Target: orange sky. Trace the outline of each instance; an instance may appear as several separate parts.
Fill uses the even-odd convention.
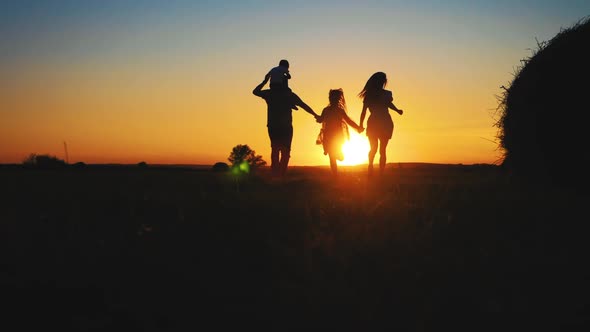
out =
[[[0,57],[0,163],[19,163],[30,153],[51,154],[65,159],[63,142],[68,142],[69,162],[104,163],[133,163],[212,164],[219,161],[226,162],[232,147],[246,143],[269,163],[270,145],[266,130],[266,103],[250,92],[283,57],[291,62],[291,88],[318,113],[327,105],[329,88],[343,88],[351,118],[359,122],[361,103],[356,96],[372,72],[387,72],[395,104],[406,112],[401,116],[392,111],[395,127],[394,136],[388,147],[388,162],[495,163],[502,157],[497,144],[494,112],[501,86],[509,83],[519,60],[529,55],[536,44],[535,38],[546,40],[578,19],[574,13],[566,12],[547,20],[545,11],[516,20],[516,16],[494,16],[477,7],[467,7],[469,15],[452,8],[444,11],[417,7],[393,7],[381,4],[386,7],[372,9],[348,6],[337,8],[299,8],[287,12],[280,7],[251,12],[209,9],[212,19],[202,7],[190,10],[144,11],[139,18],[131,13],[118,17],[89,15],[84,24],[71,18],[65,23],[45,23],[36,30],[19,30],[17,23],[0,37],[17,41],[8,56]],[[315,141],[320,125],[305,111],[295,111],[294,116],[294,134],[291,165],[327,165],[329,161]],[[280,24],[269,19],[275,11],[284,15]]]

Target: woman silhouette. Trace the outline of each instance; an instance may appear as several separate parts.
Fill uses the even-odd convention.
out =
[[[363,89],[358,95],[363,101],[363,106],[360,118],[359,125],[363,127],[364,120],[368,109],[370,113],[367,123],[367,129],[366,134],[369,140],[370,146],[370,150],[368,154],[368,173],[370,177],[373,173],[373,162],[378,149],[380,154],[379,163],[379,170],[382,175],[386,164],[386,149],[389,141],[392,137],[394,126],[393,121],[389,113],[390,108],[394,110],[402,116],[403,110],[396,107],[393,103],[393,96],[392,91],[384,89],[387,84],[387,78],[385,72],[375,72],[367,81]]]

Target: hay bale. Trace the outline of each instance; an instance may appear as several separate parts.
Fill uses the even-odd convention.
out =
[[[587,132],[586,119],[590,110],[590,19],[587,17],[570,27],[562,30],[550,40],[538,44],[538,48],[530,58],[522,60],[522,65],[517,71],[512,82],[500,98],[499,110],[501,115],[497,125],[499,129],[498,137],[504,153],[503,165],[518,177],[564,185],[568,185],[572,182],[588,184],[590,177],[585,168],[590,159],[590,137]]]

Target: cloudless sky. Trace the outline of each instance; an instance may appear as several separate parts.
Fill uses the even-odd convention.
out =
[[[371,74],[379,70],[387,73],[395,104],[406,112],[401,116],[391,111],[396,128],[388,148],[388,162],[495,163],[502,156],[497,144],[496,109],[502,84],[508,86],[522,59],[530,56],[537,45],[590,15],[590,1],[376,1],[294,1],[190,1],[170,0],[64,1],[0,0],[0,163],[20,163],[29,153],[52,154],[64,159],[64,141],[68,146],[70,162],[103,163],[158,163],[211,164],[226,160],[234,145],[247,144],[269,162],[270,144],[266,129],[266,103],[251,93],[267,71],[284,58],[291,63],[290,87],[318,113],[327,105],[329,88],[343,88],[351,118],[358,123],[362,104],[357,95]],[[309,113],[294,111],[294,136],[291,165],[328,165],[328,160],[314,140],[320,127]]]

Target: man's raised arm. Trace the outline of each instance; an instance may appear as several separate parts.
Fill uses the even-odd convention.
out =
[[[267,73],[265,76],[264,80],[258,85],[256,86],[252,92],[253,94],[257,96],[262,97],[261,91],[265,84],[269,81],[270,77],[270,73]]]

